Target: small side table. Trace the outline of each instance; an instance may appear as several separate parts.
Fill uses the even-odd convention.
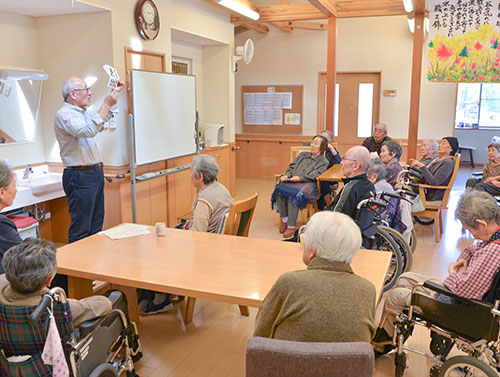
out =
[[[473,151],[477,150],[476,149],[476,147],[471,146],[459,145],[458,150],[459,154],[460,152],[461,154],[462,150],[468,150],[469,152],[470,157],[470,161],[472,168],[475,168],[473,156]]]

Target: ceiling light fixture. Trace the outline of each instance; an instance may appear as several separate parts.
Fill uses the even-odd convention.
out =
[[[403,0],[403,4],[404,6],[405,12],[409,13],[413,11],[414,9],[413,4],[413,0]]]
[[[260,16],[260,14],[247,6],[243,3],[237,0],[218,0],[218,3],[221,5],[247,17],[255,21],[259,20]]]

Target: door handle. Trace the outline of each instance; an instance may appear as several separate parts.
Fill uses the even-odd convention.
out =
[[[233,151],[241,149],[240,148],[240,146],[232,146],[231,148]]]

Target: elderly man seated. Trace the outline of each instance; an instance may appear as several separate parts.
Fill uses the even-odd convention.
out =
[[[371,161],[369,151],[364,147],[360,146],[356,146],[349,149],[342,159],[341,164],[343,174],[347,178],[343,178],[344,186],[331,205],[325,209],[346,214],[352,218],[355,218],[357,205],[363,200],[374,196],[375,192],[375,188],[371,182],[367,178],[366,172]]]
[[[372,136],[368,137],[363,141],[362,145],[370,151],[368,152],[375,152],[380,155],[382,145],[385,141],[392,140],[387,134],[387,127],[384,123],[379,123],[374,125]]]
[[[255,336],[306,342],[343,342],[370,341],[374,330],[374,309],[376,293],[372,283],[354,274],[351,268],[350,263],[361,245],[361,235],[358,227],[351,218],[343,214],[324,211],[313,215],[306,226],[306,230],[303,234],[303,261],[307,266],[306,270],[287,272],[279,277],[262,303],[256,318]]]
[[[14,307],[35,306],[39,304],[44,293],[46,293],[56,273],[57,264],[56,257],[56,248],[52,242],[30,238],[9,249],[3,256],[2,263],[5,274],[0,275],[0,304]],[[106,297],[97,295],[80,300],[68,299],[74,325],[77,326],[83,322],[105,315],[111,311],[113,303]]]
[[[449,274],[442,283],[446,287],[459,296],[472,299],[482,299],[489,289],[496,272],[500,267],[500,211],[495,200],[487,193],[476,191],[471,191],[463,194],[458,203],[455,216],[474,237],[482,242],[473,245],[467,248],[462,252],[457,261],[450,264],[448,270]],[[382,345],[393,337],[394,327],[393,323],[395,318],[395,314],[410,306],[412,288],[430,278],[416,273],[408,272],[400,276],[395,286],[384,295],[385,299],[382,318],[374,340],[375,350],[380,353],[385,353],[391,350],[392,345]],[[419,292],[431,296],[431,291],[421,286]],[[441,299],[437,294],[434,298]]]
[[[500,143],[491,143],[488,147],[488,155],[489,161],[485,165],[483,171],[483,175],[481,179],[471,178],[467,180],[466,185],[467,189],[473,189],[483,191],[488,193],[494,196],[500,195]]]
[[[439,156],[437,152],[438,146],[438,142],[434,139],[424,139],[422,142],[421,149],[420,147],[421,159],[419,160],[424,166],[428,166],[434,159],[439,158]]]

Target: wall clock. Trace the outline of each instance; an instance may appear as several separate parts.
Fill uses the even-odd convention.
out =
[[[152,40],[156,38],[159,32],[160,22],[158,9],[152,0],[139,0],[136,6],[135,16],[136,24],[139,33],[143,39],[148,40]]]

